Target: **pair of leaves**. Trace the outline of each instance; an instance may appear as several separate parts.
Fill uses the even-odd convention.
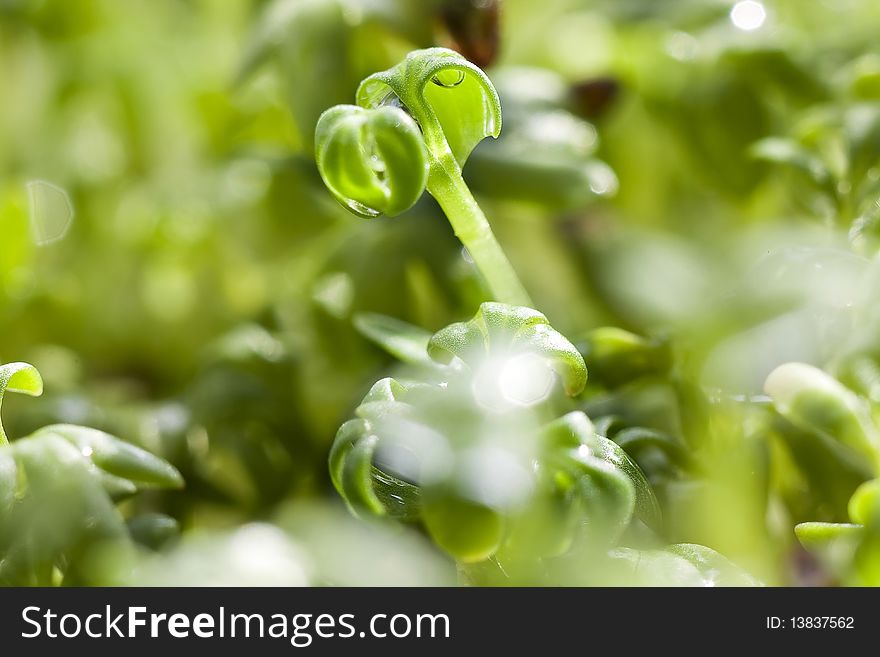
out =
[[[476,144],[487,136],[498,136],[501,124],[501,109],[497,93],[486,75],[477,67],[453,51],[440,47],[411,52],[397,67],[368,76],[356,92],[356,105],[338,105],[324,112],[318,120],[315,135],[317,165],[326,185],[340,202],[356,214],[367,217],[399,214],[413,205],[420,197],[428,184],[431,167],[448,157],[453,157],[458,166],[462,166]]]

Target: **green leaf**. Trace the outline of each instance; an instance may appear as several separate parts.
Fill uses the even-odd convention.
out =
[[[318,120],[315,133],[315,148],[317,165],[324,182],[337,199],[352,212],[365,217],[376,217],[382,214],[394,216],[410,208],[423,195],[428,179],[428,160],[424,142],[418,126],[408,114],[399,108],[387,106],[369,110],[350,105],[339,105],[326,110]]]
[[[696,544],[676,544],[667,547],[666,551],[672,554],[680,556],[686,559],[698,569],[706,580],[706,586],[764,586],[761,582],[750,575],[721,554],[705,546]]]
[[[421,492],[418,486],[374,465],[374,460],[380,441],[379,433],[390,425],[399,428],[402,422],[415,414],[417,408],[400,399],[413,391],[436,392],[437,387],[419,383],[403,383],[391,378],[384,378],[375,383],[357,408],[357,418],[345,422],[339,429],[330,451],[329,468],[332,482],[353,511],[393,517],[397,519],[411,521],[419,517],[421,505]]]
[[[573,478],[573,491],[581,507],[583,516],[591,529],[590,542],[599,540],[610,545],[617,541],[631,521],[636,507],[635,487],[629,477],[613,464],[580,449],[569,451],[564,464],[565,472]]]
[[[819,560],[824,567],[839,578],[845,578],[851,570],[855,554],[865,534],[864,527],[857,524],[839,523],[808,522],[799,524],[795,528],[795,533],[802,546]]]
[[[16,362],[0,366],[0,395],[7,390],[32,396],[38,396],[42,394],[43,390],[43,384],[41,376],[35,367],[29,364],[20,362]]]
[[[359,332],[393,356],[404,362],[420,365],[433,364],[427,353],[427,348],[431,335],[428,331],[397,319],[376,313],[362,313],[354,316],[354,324]]]
[[[631,427],[622,430],[615,434],[613,441],[616,444],[628,454],[632,456],[645,449],[656,449],[663,453],[671,462],[680,467],[686,467],[690,462],[690,456],[680,443],[667,434],[642,427]]]
[[[466,563],[482,561],[493,555],[501,544],[504,534],[505,525],[503,516],[494,510],[481,504],[452,495],[441,495],[436,497],[430,497],[423,503],[423,519],[428,532],[436,543],[459,561]]]
[[[59,436],[76,447],[80,453],[109,475],[129,481],[139,487],[182,488],[184,482],[179,472],[167,462],[142,449],[99,430],[73,425],[60,424],[45,427],[32,434],[32,438],[50,435]]]
[[[820,158],[815,155],[806,148],[792,139],[776,137],[769,137],[754,143],[749,150],[750,154],[756,159],[779,164],[783,164],[808,175],[813,181],[821,185],[826,184],[831,178],[831,174]]]
[[[179,523],[172,517],[159,513],[147,513],[131,519],[127,523],[128,529],[134,541],[151,549],[157,550],[166,545],[180,534]]]
[[[790,422],[799,428],[820,433],[836,440],[870,459],[876,468],[880,462],[880,438],[872,421],[865,402],[829,375],[815,367],[802,363],[787,363],[778,367],[767,377],[764,387],[765,391],[773,400],[776,410]]]
[[[589,465],[592,461],[582,459],[584,455],[607,464],[627,477],[634,494],[634,505],[630,512],[651,528],[659,528],[661,516],[658,502],[652,488],[640,468],[633,462],[622,448],[612,441],[597,434],[588,417],[583,412],[575,411],[555,420],[542,428],[542,438],[545,445],[547,462],[554,463],[561,458],[564,462],[572,458],[580,463],[579,468],[585,463]],[[622,513],[620,517],[626,517],[626,513]],[[604,475],[604,469],[600,474]]]
[[[629,579],[628,584],[632,586],[684,586],[693,587],[744,586],[762,586],[761,582],[757,580],[720,554],[704,546],[691,544],[679,544],[669,546],[662,550],[638,550],[627,548],[619,548],[612,551],[610,555],[613,561],[624,568],[623,575]]]
[[[56,564],[65,563],[65,577],[74,573],[79,563],[78,558],[94,545],[127,542],[127,534],[122,518],[105,489],[101,471],[73,444],[56,433],[46,431],[18,440],[2,450],[12,455],[16,468],[13,481],[17,482],[14,504],[5,513],[0,528],[0,584],[51,584],[51,573]]]
[[[434,334],[428,344],[428,353],[435,361],[448,364],[456,356],[473,368],[479,367],[488,357],[507,357],[528,353],[544,358],[562,381],[566,394],[572,396],[581,392],[586,384],[587,371],[583,358],[576,348],[561,334],[553,329],[544,315],[531,308],[492,302],[482,303],[479,310],[471,320],[450,325]]]
[[[35,367],[29,364],[21,362],[0,365],[0,407],[2,407],[3,396],[7,390],[13,392],[34,396],[40,396],[43,391],[43,384],[41,376]],[[0,446],[5,445],[8,441],[2,425],[2,419],[0,419]]]
[[[431,153],[438,159],[450,151],[460,165],[464,164],[474,147],[487,136],[498,137],[501,127],[501,105],[495,88],[482,70],[454,51],[444,48],[431,48],[410,52],[403,62],[388,70],[371,75],[362,82],[356,93],[357,104],[366,108],[373,108],[399,103],[411,114],[420,125]]]
[[[384,515],[385,509],[380,500],[374,492],[372,482],[372,462],[379,439],[374,435],[367,435],[353,444],[343,464],[341,482],[343,496],[354,511],[365,511],[378,515]]]
[[[628,477],[636,492],[635,509],[635,515],[651,528],[659,529],[661,525],[661,517],[660,506],[646,477],[639,467],[618,444],[604,437],[595,435],[594,439],[596,443],[593,448],[593,455],[615,466]]]
[[[857,489],[851,498],[849,503],[848,510],[850,518],[853,522],[870,527],[880,527],[880,479],[875,479],[864,483]]]
[[[345,462],[353,447],[358,441],[369,435],[367,422],[362,419],[353,419],[344,423],[338,430],[329,454],[329,469],[332,482],[339,493],[343,495],[343,479]]]
[[[661,340],[652,340],[615,327],[601,327],[590,332],[581,340],[577,342],[591,376],[612,388],[642,377],[664,373],[671,367],[672,355],[668,343]]]

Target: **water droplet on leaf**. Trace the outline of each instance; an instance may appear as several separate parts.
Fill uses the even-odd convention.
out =
[[[459,69],[445,69],[437,72],[431,79],[433,83],[441,87],[450,88],[456,87],[464,81],[465,73]]]

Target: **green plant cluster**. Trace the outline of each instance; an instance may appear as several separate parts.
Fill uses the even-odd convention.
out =
[[[736,23],[733,0],[256,0],[120,3],[111,0],[0,0],[0,313],[0,584],[577,585],[880,585],[878,490],[880,453],[880,330],[877,253],[880,182],[880,6],[870,0],[843,3],[763,0],[759,25]]]

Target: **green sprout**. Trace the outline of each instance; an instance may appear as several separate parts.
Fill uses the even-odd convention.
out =
[[[411,52],[400,65],[365,78],[356,94],[357,105],[335,106],[322,114],[316,128],[316,162],[326,185],[342,204],[360,216],[396,215],[412,206],[426,189],[434,196],[485,278],[494,301],[484,302],[471,320],[450,324],[433,335],[392,318],[364,314],[354,320],[360,332],[415,368],[412,379],[385,378],[375,383],[349,420],[339,428],[328,459],[332,482],[354,514],[376,516],[419,525],[458,564],[462,582],[494,583],[511,581],[560,582],[587,563],[636,581],[658,577],[638,565],[643,559],[661,569],[673,561],[692,572],[694,583],[715,582],[710,572],[731,569],[719,554],[701,546],[676,546],[650,553],[625,547],[625,537],[645,533],[658,538],[663,525],[657,497],[641,468],[620,445],[599,432],[586,413],[572,405],[587,384],[586,354],[614,384],[669,368],[667,345],[612,328],[588,335],[583,353],[535,310],[460,173],[473,148],[486,136],[498,137],[502,120],[497,92],[481,70],[452,51],[436,48]],[[731,581],[754,583],[749,577],[736,574]]]
[[[597,433],[586,414],[576,411],[544,424],[544,414],[553,404],[552,393],[528,396],[509,384],[524,356],[531,364],[525,372],[529,378],[543,378],[539,366],[554,379],[568,398],[580,394],[588,377],[583,358],[570,342],[552,328],[542,314],[529,308],[486,302],[471,320],[444,327],[420,347],[434,361],[434,375],[423,380],[382,379],[374,385],[356,410],[356,418],[341,425],[330,454],[330,472],[334,485],[355,513],[390,517],[401,521],[421,523],[439,546],[466,565],[492,558],[510,561],[529,555],[544,557],[562,553],[577,543],[612,545],[636,517],[647,526],[659,526],[659,506],[643,473],[619,446]],[[487,493],[492,481],[505,477],[531,492],[526,501]],[[471,458],[485,450],[496,462]],[[588,518],[589,530],[583,535],[582,518]],[[538,538],[533,530],[536,524],[543,528]]]
[[[402,63],[386,71],[373,74],[363,81],[356,92],[356,105],[341,105],[328,109],[318,120],[315,136],[317,164],[324,182],[342,204],[361,216],[397,215],[411,207],[426,189],[435,198],[484,277],[495,300],[513,305],[532,306],[531,300],[493,234],[490,224],[462,178],[462,168],[475,146],[487,136],[497,137],[501,128],[501,107],[497,92],[484,72],[455,52],[441,47],[411,52]]]

